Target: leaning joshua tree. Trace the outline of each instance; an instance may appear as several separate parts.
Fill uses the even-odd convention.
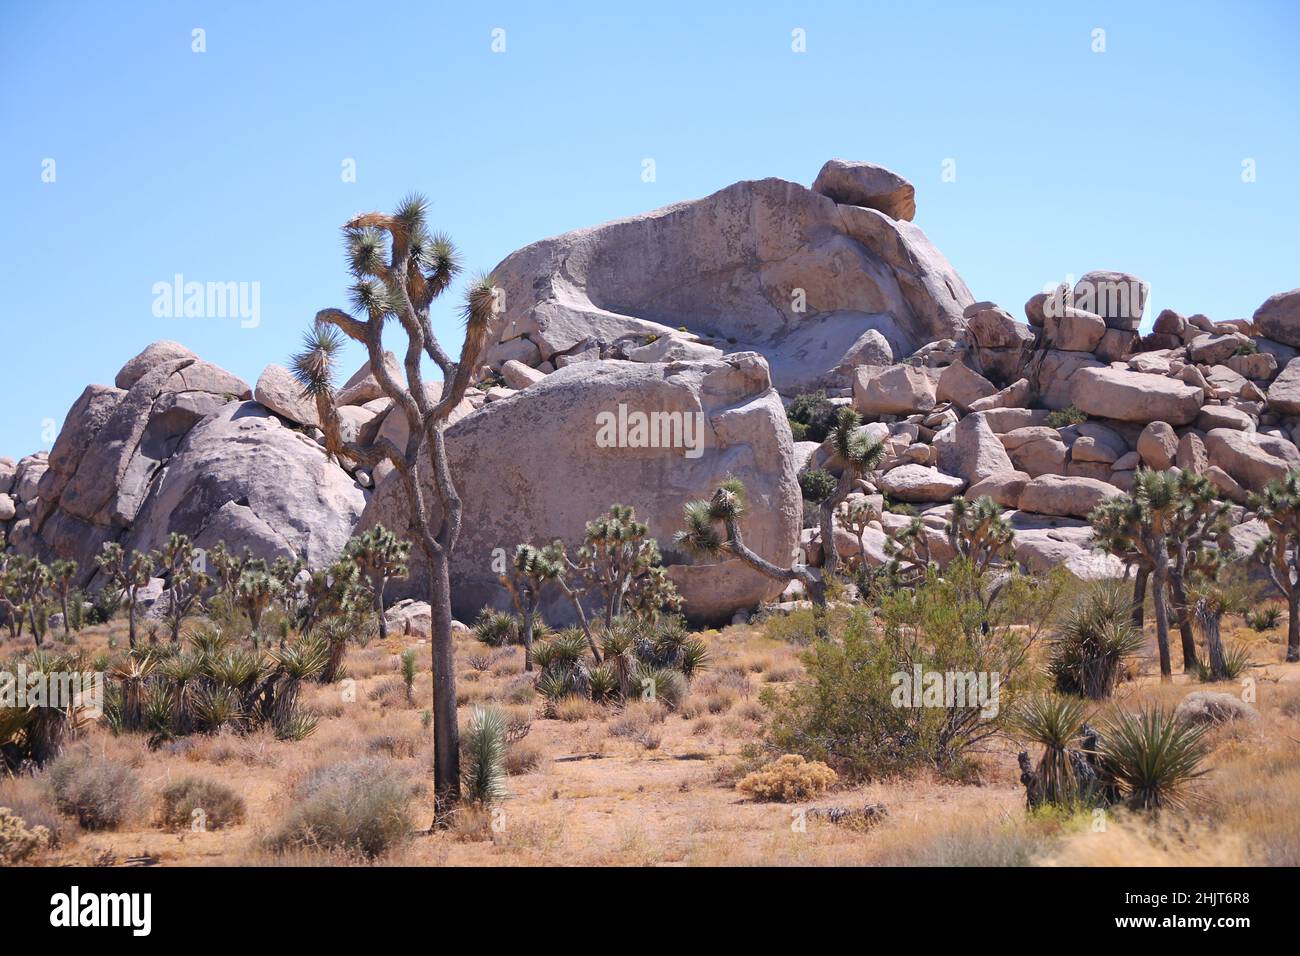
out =
[[[674,543],[693,554],[710,557],[726,554],[735,556],[751,568],[772,579],[783,582],[800,581],[816,607],[824,611],[826,604],[826,589],[823,579],[809,566],[797,563],[788,568],[779,566],[762,558],[744,543],[740,522],[745,513],[745,487],[739,479],[728,478],[715,492],[710,500],[689,502],[684,509],[685,528],[674,535]]]
[[[490,278],[477,279],[468,288],[463,312],[467,327],[459,361],[454,361],[435,338],[429,313],[430,303],[447,289],[459,269],[455,249],[447,237],[430,233],[426,225],[427,202],[415,195],[404,200],[393,214],[369,213],[356,216],[344,226],[350,270],[355,282],[351,290],[353,312],[332,308],[318,312],[302,352],[294,359],[293,370],[307,397],[315,398],[328,453],[371,468],[383,461],[389,461],[399,478],[408,508],[410,536],[425,559],[432,612],[436,816],[459,800],[460,780],[449,561],[460,531],[462,504],[452,477],[444,436],[445,423],[474,378],[497,301]],[[366,346],[371,373],[409,427],[404,448],[383,437],[368,446],[344,439],[332,385],[337,355],[342,343],[340,333]],[[390,318],[400,325],[407,338],[404,361],[405,384],[393,376],[385,362],[383,333]],[[427,356],[443,374],[443,388],[436,401],[426,389],[421,363]]]

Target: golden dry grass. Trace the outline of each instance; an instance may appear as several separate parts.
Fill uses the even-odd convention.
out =
[[[339,687],[305,687],[302,702],[323,715],[315,735],[300,743],[281,742],[266,734],[195,737],[151,751],[141,737],[115,737],[100,727],[84,735],[89,746],[134,768],[153,806],[164,785],[189,776],[208,776],[233,788],[248,805],[245,822],[212,833],[162,832],[147,813],[115,832],[86,833],[52,811],[40,776],[0,781],[0,802],[56,824],[60,839],[40,863],[109,864],[147,855],[166,865],[1077,865],[1298,864],[1300,856],[1300,665],[1283,665],[1280,635],[1230,627],[1227,638],[1249,642],[1260,665],[1251,671],[1260,721],[1214,731],[1211,771],[1197,787],[1202,799],[1191,817],[1156,820],[1112,813],[1100,829],[1092,819],[1026,814],[1015,761],[1016,742],[1004,741],[978,757],[978,785],[961,785],[926,772],[904,779],[835,787],[812,802],[785,804],[750,801],[734,785],[753,765],[743,751],[762,737],[765,712],[759,691],[801,678],[800,648],[745,625],[703,633],[713,657],[678,712],[640,702],[623,709],[578,702],[562,705],[555,719],[543,719],[518,648],[487,649],[468,636],[457,638],[458,683],[463,718],[475,704],[497,706],[530,732],[510,747],[508,796],[495,813],[466,808],[446,831],[422,832],[377,861],[315,850],[269,851],[264,843],[289,810],[293,787],[314,767],[373,755],[397,761],[418,781],[429,780],[433,730],[424,722],[431,695],[429,646],[397,638],[348,651],[347,668],[357,690],[345,696]],[[1125,708],[1152,701],[1173,705],[1189,691],[1208,687],[1240,693],[1238,685],[1201,685],[1185,674],[1161,685],[1147,664],[1120,687],[1116,702]],[[889,816],[870,829],[837,825],[807,813],[812,807],[860,807],[883,803]],[[80,634],[77,644],[94,652],[125,643],[125,628],[117,622]],[[414,646],[420,670],[411,704],[400,681],[400,653]],[[426,787],[416,796],[413,815],[421,831],[429,823],[431,803]]]

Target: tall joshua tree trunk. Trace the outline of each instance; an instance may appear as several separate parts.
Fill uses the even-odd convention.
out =
[[[1142,565],[1137,568],[1134,581],[1132,621],[1135,626],[1140,629],[1144,626],[1145,610],[1145,602],[1150,571],[1146,566]]]
[[[1167,604],[1167,587],[1169,575],[1169,565],[1167,551],[1162,538],[1158,538],[1151,549],[1154,556],[1154,566],[1152,574],[1154,608],[1155,612],[1161,676],[1163,680],[1171,679],[1172,673],[1169,639],[1169,620]]]
[[[460,532],[462,505],[453,480],[444,438],[446,420],[468,389],[487,341],[489,322],[496,310],[497,296],[489,278],[477,280],[468,288],[463,313],[467,325],[459,361],[453,361],[434,336],[429,315],[430,302],[447,288],[459,269],[454,248],[447,238],[430,234],[425,226],[426,202],[418,196],[403,201],[393,215],[370,213],[354,217],[344,228],[351,271],[356,280],[352,290],[353,308],[365,319],[336,308],[319,311],[302,353],[294,358],[294,372],[307,396],[314,396],[326,438],[326,452],[371,467],[385,459],[393,465],[408,504],[410,537],[425,559],[432,620],[435,810],[435,823],[441,823],[459,799],[461,789],[449,563]],[[383,437],[368,446],[344,441],[332,385],[333,364],[341,342],[336,330],[366,346],[371,371],[382,390],[408,422],[408,436],[404,449]],[[383,345],[383,329],[388,319],[396,317],[407,337],[404,386],[390,373]],[[421,364],[427,357],[442,371],[444,385],[435,403],[425,389]]]

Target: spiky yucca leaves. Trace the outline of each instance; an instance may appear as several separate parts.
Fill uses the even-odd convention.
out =
[[[639,661],[631,673],[632,697],[648,702],[658,701],[663,704],[670,710],[677,710],[687,693],[687,683],[681,673],[665,667],[659,667]]]
[[[196,728],[206,733],[216,734],[227,728],[235,728],[241,725],[247,716],[243,709],[243,701],[240,693],[233,687],[219,684],[201,688],[194,697],[193,710]]]
[[[501,712],[495,709],[474,708],[464,739],[465,772],[463,795],[468,802],[488,806],[505,798],[507,794],[505,765],[507,728],[507,721]]]
[[[405,690],[407,704],[413,703],[413,692],[414,684],[417,674],[417,659],[414,649],[408,649],[401,654],[400,663],[401,674]]]
[[[1108,579],[1091,584],[1068,610],[1052,639],[1048,669],[1059,691],[1066,694],[1078,694],[1093,700],[1104,700],[1113,693],[1124,661],[1138,654],[1143,646],[1143,632],[1133,624],[1131,596],[1123,580]]]
[[[610,703],[618,697],[620,690],[620,674],[613,664],[605,663],[590,669],[588,675],[588,682],[591,698],[594,702],[603,704]]]
[[[1194,725],[1178,720],[1172,712],[1160,707],[1149,707],[1138,713],[1118,712],[1103,731],[1100,749],[1103,766],[1114,779],[1126,803],[1135,810],[1185,809],[1191,799],[1190,785],[1207,771],[1200,766],[1210,751],[1204,740],[1209,725]]]
[[[789,568],[779,566],[761,557],[744,543],[741,524],[746,508],[746,492],[742,481],[733,477],[723,482],[708,501],[695,501],[685,504],[683,515],[685,527],[674,534],[674,543],[690,554],[702,558],[715,558],[721,556],[735,556],[752,569],[768,577],[781,582],[799,580],[820,612],[826,607],[825,587],[821,576],[805,564],[795,563]],[[824,624],[819,626],[819,633],[825,633]]]
[[[519,622],[515,615],[484,607],[474,621],[473,628],[476,638],[481,642],[492,647],[498,647],[519,642]]]
[[[235,594],[235,601],[248,617],[252,629],[250,635],[255,648],[259,646],[263,618],[279,592],[278,582],[265,570],[252,570],[246,567],[242,573]]]
[[[1022,704],[1013,717],[1012,726],[1021,736],[1044,747],[1034,773],[1037,790],[1031,789],[1031,803],[1044,802],[1059,806],[1075,805],[1084,794],[1084,782],[1080,780],[1078,763],[1071,752],[1079,741],[1088,717],[1086,704],[1078,698],[1044,694],[1031,697]]]
[[[1288,631],[1286,661],[1291,662],[1300,661],[1300,559],[1295,558],[1300,552],[1300,470],[1290,470],[1283,479],[1271,481],[1261,494],[1250,496],[1249,504],[1258,520],[1263,521],[1270,533],[1255,546],[1254,557],[1265,569],[1273,585],[1286,600],[1288,609]]]

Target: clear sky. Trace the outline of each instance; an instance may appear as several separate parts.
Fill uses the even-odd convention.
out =
[[[0,2],[0,259],[5,289],[0,356],[0,455],[19,456],[48,446],[71,403],[88,382],[110,383],[121,364],[154,339],[175,339],[253,383],[267,362],[285,362],[316,309],[346,303],[339,225],[358,210],[390,207],[409,190],[432,198],[434,225],[454,235],[470,268],[486,271],[516,248],[549,235],[709,193],[739,179],[779,176],[807,184],[833,155],[882,163],[916,183],[917,220],[977,295],[1020,313],[1024,300],[1048,283],[1098,267],[1132,271],[1152,283],[1147,322],[1162,307],[1224,319],[1249,315],[1270,294],[1300,285],[1300,5],[1293,2],[1170,3],[774,2],[530,3]],[[180,274],[188,281],[258,283],[261,322],[245,329],[238,318],[156,316],[154,285]],[[449,347],[459,347],[451,295],[438,316]],[[805,30],[807,52],[792,51],[793,30]],[[655,182],[642,181],[644,159],[655,160]],[[203,30],[206,52],[193,52],[195,28]],[[496,28],[504,30],[505,52],[492,51]],[[355,182],[344,181],[346,160],[355,160]]]

